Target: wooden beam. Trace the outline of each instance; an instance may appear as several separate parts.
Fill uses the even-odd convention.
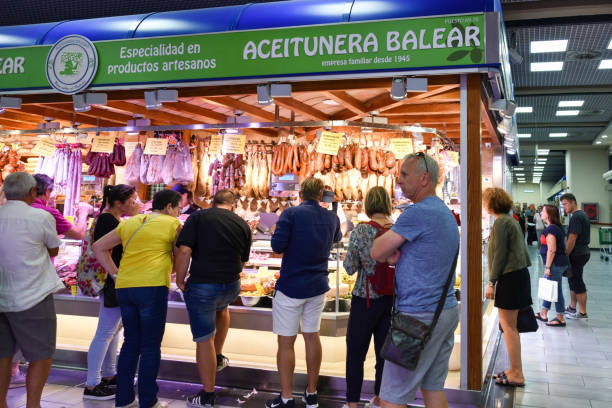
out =
[[[481,130],[481,74],[468,74],[467,79],[467,158],[467,202],[461,204],[467,206],[467,227],[468,238],[467,247],[467,264],[465,269],[468,275],[468,291],[462,303],[467,305],[468,326],[467,385],[468,390],[481,390],[482,386],[482,301],[483,297],[482,272],[482,197]]]
[[[285,98],[275,97],[274,102],[279,105],[288,109],[296,112],[315,120],[328,120],[330,119],[328,115],[304,103],[292,98]]]
[[[103,127],[112,127],[117,126],[116,122],[100,119],[99,121],[91,117],[78,113],[70,113],[44,106],[30,105],[22,105],[20,110],[24,112],[42,116],[50,117],[71,122],[75,121],[76,122],[94,127],[98,126]]]
[[[104,105],[95,105],[97,106],[92,106],[90,110],[86,112],[81,112],[82,115],[103,119],[115,122],[119,124],[126,125],[128,120],[134,119],[132,115],[115,112],[104,108]],[[72,103],[59,103],[55,104],[44,105],[46,107],[70,113],[74,112]]]
[[[12,120],[0,117],[0,124],[4,128],[0,128],[0,130],[4,130],[8,128],[11,129],[35,129],[39,126],[33,124]]]
[[[164,103],[162,107],[169,109],[179,112],[184,112],[203,117],[210,121],[211,119],[215,123],[223,123],[227,122],[227,116],[221,113],[202,107],[185,102],[180,101],[173,103]]]
[[[343,90],[343,91],[363,89],[389,89],[392,78],[388,78],[353,79],[339,80],[335,79],[316,81],[293,82],[292,87],[292,93],[315,92]],[[256,84],[220,85],[213,86],[187,87],[179,89],[179,98],[193,97],[224,96],[256,94]],[[44,104],[62,102],[72,102],[72,96],[53,93],[32,95],[20,95],[23,104]],[[116,91],[106,91],[109,101],[144,100],[143,90],[118,90]],[[458,75],[442,75],[428,77],[428,84],[432,86],[449,85],[453,84],[457,86],[459,79]]]
[[[341,90],[337,91],[326,91],[322,92],[325,96],[335,101],[341,105],[345,108],[359,115],[367,115],[368,113],[367,107],[359,100],[355,98],[346,92]]]
[[[168,124],[173,124],[177,125],[182,124],[196,124],[200,122],[186,117],[165,112],[156,110],[150,110],[143,106],[128,102],[118,101],[114,101],[107,104],[110,107],[128,112],[141,114],[148,118],[155,119]]]
[[[420,123],[421,125],[428,124],[441,124],[445,123],[450,124],[456,124],[460,123],[460,119],[458,114],[451,113],[449,114],[440,114],[421,116],[423,117],[415,116],[392,116],[388,118],[390,124],[405,124]]]
[[[25,123],[30,124],[37,124],[43,121],[41,117],[37,115],[26,114],[18,110],[14,111],[10,111],[7,109],[4,113],[0,114],[0,119],[7,119],[13,121]]]
[[[222,96],[218,97],[205,97],[197,98],[205,102],[234,110],[240,110],[259,120],[269,121],[271,122],[275,120],[275,115],[273,113],[228,96]],[[279,121],[289,121],[289,118],[281,117],[280,116]]]
[[[454,114],[459,115],[460,111],[460,103],[437,103],[439,104],[415,105],[410,105],[406,104],[386,111],[381,115],[387,116],[394,115],[412,115],[447,114]]]

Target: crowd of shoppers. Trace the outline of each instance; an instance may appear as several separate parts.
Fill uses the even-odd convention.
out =
[[[161,359],[161,344],[165,329],[170,275],[174,271],[178,288],[184,292],[203,390],[187,398],[187,407],[214,408],[216,373],[230,364],[222,352],[231,321],[228,307],[240,293],[240,274],[249,257],[252,237],[248,224],[233,212],[237,200],[231,190],[218,190],[211,209],[196,211],[183,187],[159,191],[153,196],[152,214],[137,214],[140,206],[134,186],[106,186],[101,209],[92,227],[93,252],[108,274],[100,298],[98,328],[88,351],[88,373],[83,395],[85,399],[116,399],[116,407],[162,407],[156,381]],[[453,277],[459,242],[456,218],[434,191],[439,178],[439,165],[430,155],[419,153],[405,156],[396,184],[413,204],[407,207],[393,225],[391,199],[385,188],[373,187],[365,198],[365,210],[371,222],[358,225],[351,233],[344,266],[348,273],[358,275],[353,289],[347,334],[346,375],[347,391],[345,408],[356,408],[361,398],[365,359],[373,337],[376,358],[374,392],[369,408],[400,408],[413,401],[419,388],[428,407],[447,406],[444,387],[459,317],[454,289],[444,284]],[[56,322],[52,294],[63,287],[51,262],[59,247],[58,235],[79,239],[85,237],[91,206],[80,204],[74,226],[49,204],[53,191],[53,181],[48,177],[17,172],[4,181],[5,204],[0,209],[0,232],[13,238],[0,243],[0,408],[5,408],[13,359],[18,347],[29,364],[27,376],[27,407],[38,407],[55,348]],[[544,205],[539,212],[532,204],[524,214],[517,206],[512,212],[512,198],[499,187],[483,191],[483,208],[495,218],[488,245],[489,281],[484,296],[495,300],[511,366],[494,376],[498,385],[524,386],[517,316],[532,304],[527,243],[536,232],[546,278],[559,284],[555,318],[549,321],[550,302],[544,301],[536,317],[552,327],[565,327],[565,318],[587,319],[583,267],[589,259],[589,221],[571,193],[561,197],[562,207],[571,217],[566,241],[557,206]],[[319,408],[317,388],[322,357],[320,335],[321,317],[328,288],[328,261],[333,244],[343,237],[337,209],[324,194],[325,186],[320,179],[310,177],[301,182],[299,205],[285,210],[276,224],[271,243],[273,251],[282,255],[281,269],[272,300],[273,331],[278,337],[277,362],[281,388],[279,396],[265,403],[268,408],[294,408],[293,385],[296,335],[301,332],[305,341],[308,384],[301,397],[307,408]],[[432,332],[413,371],[383,357],[382,347],[389,333],[393,314],[408,316],[431,326]],[[567,272],[573,302],[565,309],[561,277]],[[124,339],[117,362],[117,347],[123,325]],[[183,228],[177,218],[181,214],[190,214]],[[438,319],[433,318],[439,302],[443,310]],[[138,400],[133,381],[138,368]]]

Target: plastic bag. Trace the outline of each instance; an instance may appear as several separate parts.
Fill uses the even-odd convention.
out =
[[[126,164],[126,178],[129,184],[135,186],[139,182],[140,176],[140,171],[142,155],[143,151],[139,142],[134,151],[130,157]]]

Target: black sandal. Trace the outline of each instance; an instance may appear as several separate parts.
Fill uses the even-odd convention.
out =
[[[541,316],[540,312],[537,313],[535,313],[535,317],[536,319],[544,322],[548,322],[548,319]]]
[[[547,326],[552,327],[564,327],[566,326],[566,322],[563,322],[558,319],[559,318],[555,318],[549,322],[546,323]]]
[[[525,383],[512,382],[506,377],[502,377],[497,379],[496,379],[495,383],[498,385],[510,387],[525,387]]]

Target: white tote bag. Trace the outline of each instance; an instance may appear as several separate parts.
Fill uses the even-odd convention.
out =
[[[555,281],[549,280],[545,278],[540,278],[539,281],[538,293],[538,297],[543,300],[551,302],[558,302],[558,283]]]

